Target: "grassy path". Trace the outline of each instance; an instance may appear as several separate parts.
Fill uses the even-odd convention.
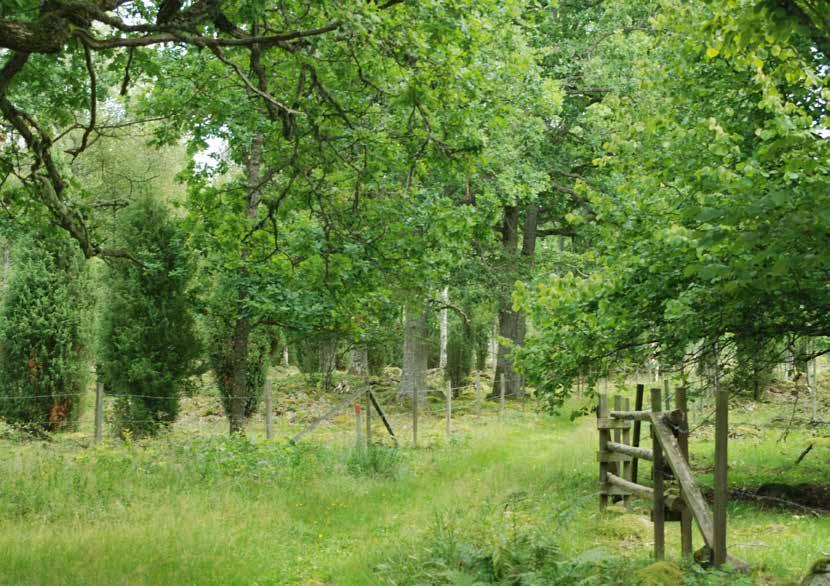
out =
[[[27,447],[1,484],[1,498],[25,500],[16,517],[5,515],[0,524],[0,582],[12,584],[166,583],[285,584],[307,583],[368,584],[373,582],[372,566],[419,544],[442,517],[464,518],[471,511],[494,511],[511,495],[528,493],[528,487],[561,488],[561,480],[570,486],[588,481],[574,476],[587,445],[578,438],[586,432],[563,422],[533,417],[516,424],[489,423],[461,437],[457,445],[405,451],[397,479],[349,474],[335,455],[326,454],[323,462],[301,464],[301,474],[269,482],[243,477],[202,482],[188,474],[174,458],[163,462],[159,470],[139,473],[148,458],[168,459],[163,451],[156,455],[137,454],[138,447],[121,455],[102,458],[66,451],[57,456],[37,452],[43,448]],[[136,460],[121,468],[112,464],[113,458]],[[52,502],[66,491],[66,507]],[[15,474],[26,487],[14,483]]]
[[[441,437],[441,419],[428,420],[424,430],[426,448],[400,450],[399,459],[380,471],[398,471],[394,476],[356,472],[349,449],[330,440],[349,436],[332,428],[308,447],[294,448],[281,443],[245,445],[196,438],[179,432],[144,445],[116,445],[86,449],[70,444],[0,444],[0,584],[375,584],[393,581],[395,571],[405,574],[410,559],[414,569],[430,552],[474,543],[497,556],[509,554],[512,546],[528,536],[554,542],[564,558],[594,554],[605,559],[620,556],[645,566],[651,549],[651,529],[643,502],[630,514],[618,512],[602,517],[597,513],[594,423],[587,417],[574,424],[564,418],[514,413],[502,424],[491,418],[481,422],[472,417],[458,419],[456,439],[450,445]],[[730,540],[734,553],[761,568],[768,583],[785,583],[805,571],[830,543],[830,520],[805,518],[785,512],[762,512],[741,503],[730,509]],[[736,442],[733,446],[733,463],[760,464],[757,444]],[[676,526],[667,526],[667,551],[674,556],[679,549]],[[711,447],[703,441],[697,447],[698,464]]]

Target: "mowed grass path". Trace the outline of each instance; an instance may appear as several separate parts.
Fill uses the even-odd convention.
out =
[[[145,444],[83,448],[69,440],[50,444],[0,442],[0,584],[374,584],[392,581],[384,570],[391,560],[420,556],[435,544],[436,532],[457,531],[459,537],[483,545],[529,526],[556,538],[565,557],[600,547],[611,556],[624,556],[647,564],[651,546],[651,531],[644,502],[636,504],[634,512],[598,515],[596,492],[596,432],[591,416],[574,422],[515,410],[501,422],[491,413],[480,420],[471,415],[458,418],[453,441],[446,442],[438,416],[422,420],[424,448],[401,448],[395,476],[362,473],[348,466],[353,435],[349,417],[311,437],[306,448],[255,439],[253,447],[200,439],[180,430]],[[781,512],[762,512],[742,504],[731,507],[730,539],[734,553],[761,568],[767,583],[790,583],[830,546],[830,522]],[[752,465],[757,446],[734,442],[734,461]],[[667,550],[674,558],[679,550],[677,526],[667,525]],[[406,414],[397,414],[394,425],[405,431]]]

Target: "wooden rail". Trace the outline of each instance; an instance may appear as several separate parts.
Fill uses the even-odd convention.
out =
[[[628,481],[612,473],[608,473],[607,478],[609,484],[623,490],[628,491],[631,495],[650,500],[654,500],[654,489]],[[680,496],[664,494],[664,498],[667,508],[676,512],[680,512],[686,509],[686,505],[684,501]]]
[[[626,444],[614,442],[607,442],[606,449],[611,452],[629,456],[633,458],[649,460],[649,461],[653,460],[653,454],[652,450],[648,448],[634,447]]]
[[[612,410],[609,414],[610,417],[616,419],[620,419],[636,421],[648,421],[651,415],[651,411],[618,411]]]
[[[681,546],[684,557],[692,553],[691,525],[693,519],[697,524],[709,551],[713,551],[717,541],[712,513],[697,484],[688,461],[688,449],[685,389],[677,389],[675,396],[675,410],[663,412],[661,388],[651,388],[651,411],[643,410],[643,386],[638,384],[635,410],[628,410],[628,400],[618,396],[614,397],[614,410],[610,410],[608,397],[601,393],[597,415],[597,423],[600,439],[597,457],[600,468],[600,509],[606,510],[609,498],[628,500],[632,496],[649,500],[652,504],[652,518],[654,522],[654,554],[657,559],[663,559],[665,545],[664,524],[666,520],[681,520]],[[653,488],[637,483],[637,463],[640,459],[653,461]],[[639,447],[641,423],[649,424],[652,440],[652,448]],[[680,494],[672,494],[664,488],[670,479],[664,475],[664,462],[669,465]],[[749,570],[749,565],[729,555],[727,561],[739,570]],[[666,396],[669,390],[666,380]]]

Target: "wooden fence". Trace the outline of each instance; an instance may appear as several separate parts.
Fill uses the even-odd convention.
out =
[[[599,432],[599,453],[600,509],[604,512],[610,499],[622,501],[628,509],[631,496],[652,501],[652,517],[654,529],[654,557],[659,560],[665,557],[665,521],[680,521],[682,556],[692,555],[692,518],[696,522],[712,559],[725,559],[738,569],[747,568],[744,562],[726,555],[724,542],[720,539],[716,545],[712,513],[697,484],[689,464],[685,388],[675,389],[675,410],[663,410],[662,393],[660,388],[651,389],[651,410],[643,410],[644,385],[637,385],[634,410],[630,410],[629,400],[618,395],[613,398],[613,408],[609,407],[608,395],[600,394],[597,415],[597,425]],[[638,478],[638,460],[652,461],[652,487],[641,484]],[[640,447],[642,423],[650,424],[651,448]],[[675,484],[680,490],[672,492],[666,488]],[[669,391],[666,382],[666,397]]]

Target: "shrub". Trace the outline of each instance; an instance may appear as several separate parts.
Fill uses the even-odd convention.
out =
[[[376,476],[388,478],[395,478],[398,474],[402,459],[398,449],[379,445],[373,445],[365,449],[356,449],[350,450],[346,464],[348,472],[355,476]]]
[[[12,424],[54,431],[73,425],[78,419],[81,395],[87,386],[89,366],[87,358],[85,328],[90,298],[83,258],[72,241],[60,235],[33,234],[21,237],[13,247],[11,272],[0,312],[0,342],[2,349],[0,356],[0,415]]]
[[[129,252],[134,260],[125,259],[110,263],[105,273],[107,294],[103,309],[99,355],[99,375],[109,393],[117,396],[115,415],[119,433],[129,432],[132,436],[152,434],[175,420],[183,387],[199,351],[187,289],[193,270],[182,231],[163,204],[148,197],[138,200],[122,212],[115,225],[114,245]]]

